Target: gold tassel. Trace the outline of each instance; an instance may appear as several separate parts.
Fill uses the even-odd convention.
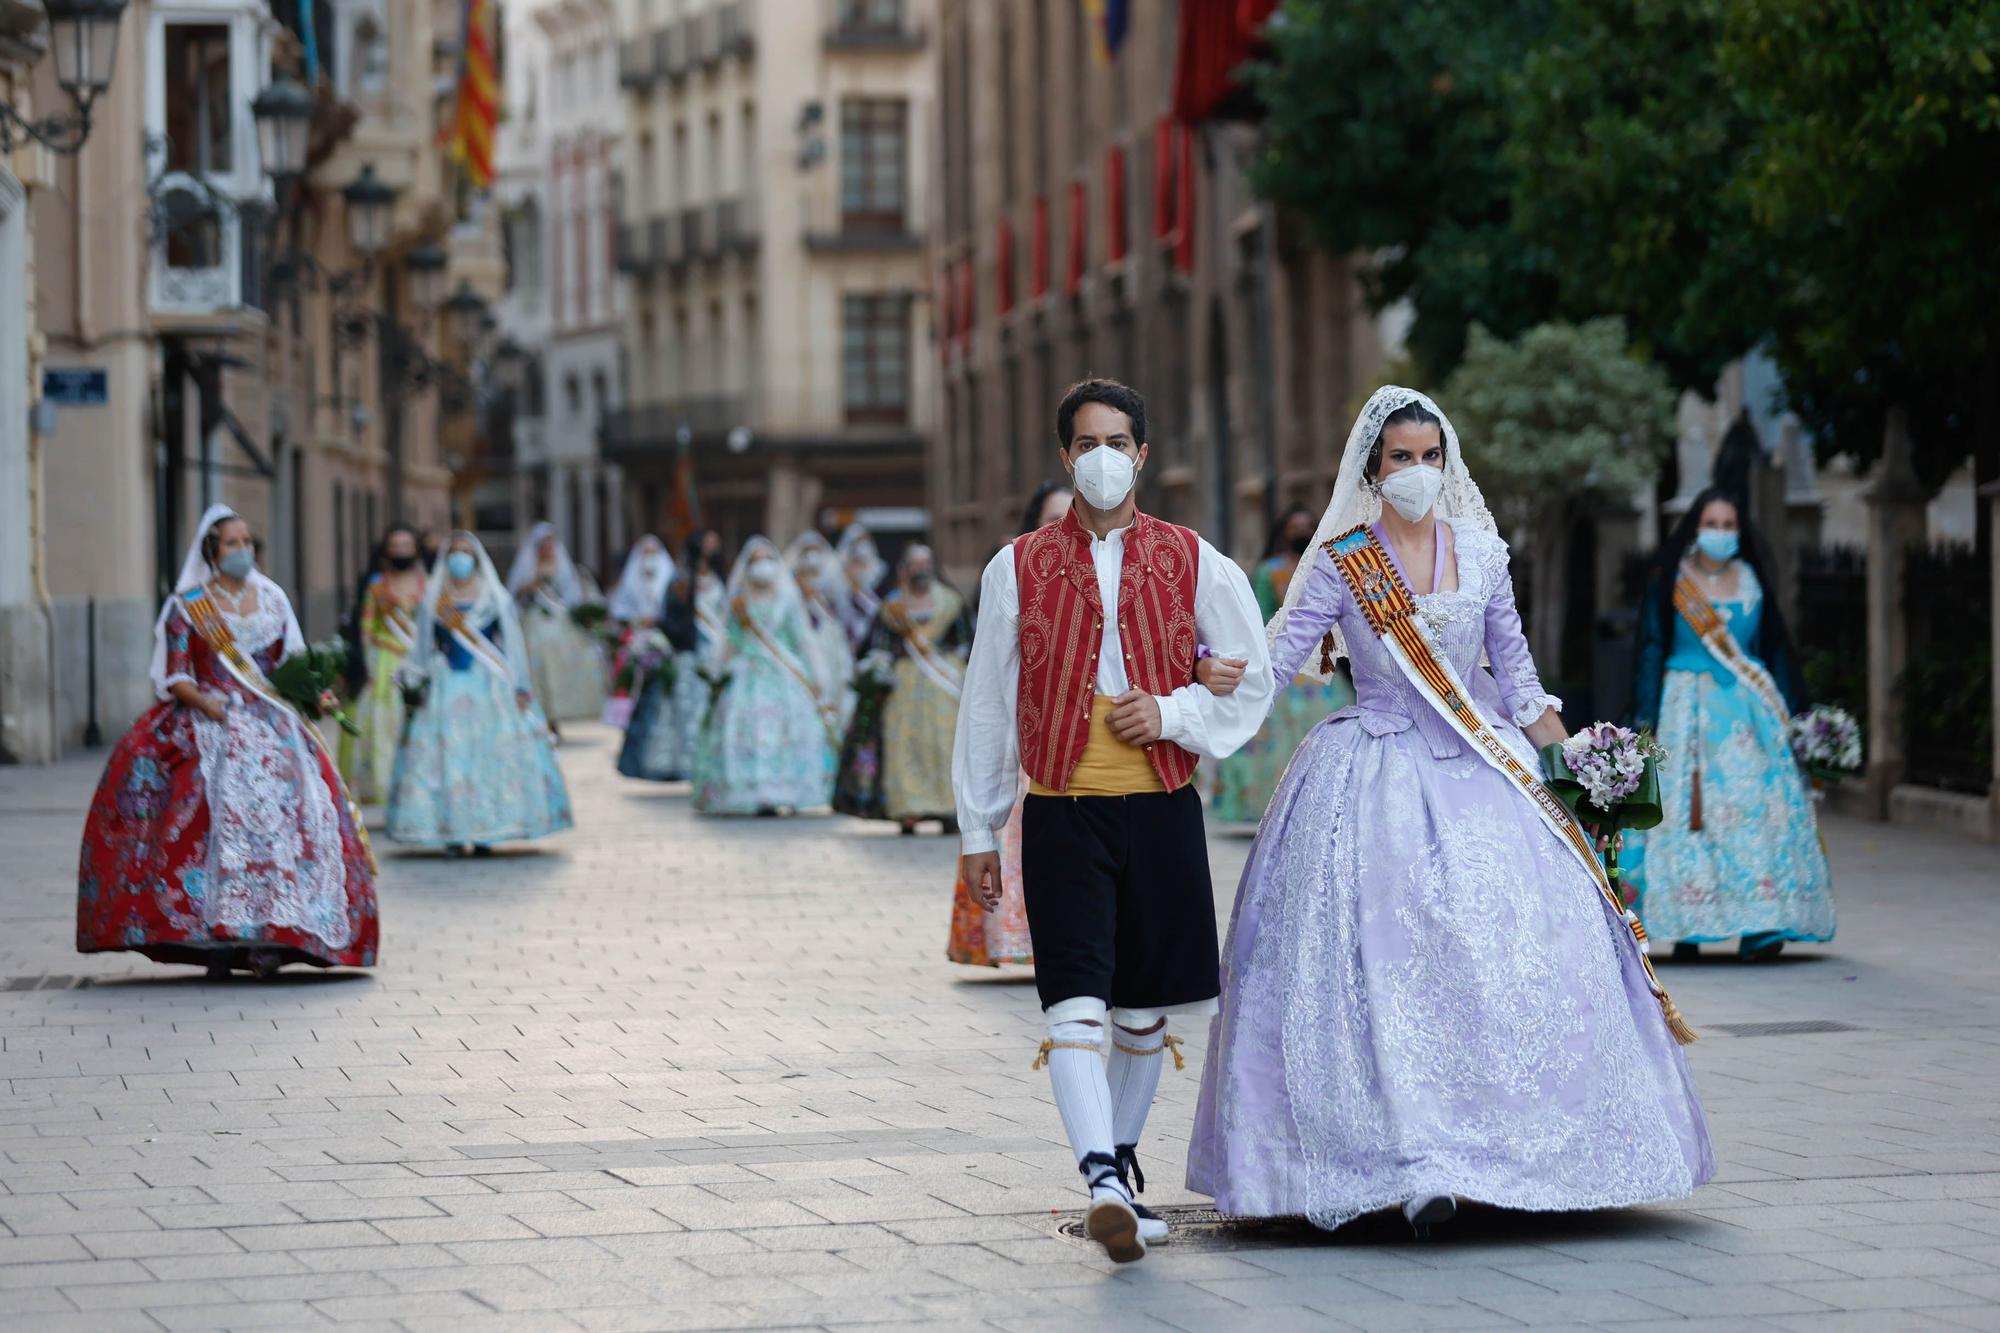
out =
[[[1704,822],[1701,775],[1700,768],[1696,767],[1693,774],[1689,821],[1689,832],[1702,832]]]
[[[1169,1034],[1163,1037],[1163,1047],[1172,1051],[1176,1072],[1184,1071],[1186,1066],[1181,1049],[1183,1040],[1177,1036]]]
[[[1686,1046],[1698,1041],[1698,1035],[1685,1020],[1670,997],[1663,992],[1658,996],[1669,1032],[1679,1045]]]
[[[1055,1047],[1054,1039],[1045,1039],[1040,1045],[1037,1055],[1031,1065],[1031,1070],[1038,1071],[1046,1067],[1049,1055]]]
[[[1333,656],[1333,648],[1334,644],[1333,635],[1329,632],[1323,636],[1321,645],[1320,666],[1320,674],[1327,677],[1332,677],[1335,669],[1335,662]]]

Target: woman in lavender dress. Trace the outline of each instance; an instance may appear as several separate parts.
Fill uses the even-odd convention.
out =
[[[1454,431],[1428,397],[1392,386],[1373,395],[1352,432],[1332,501],[1271,625],[1275,679],[1327,675],[1338,656],[1349,658],[1358,700],[1308,733],[1270,803],[1239,886],[1190,1153],[1188,1184],[1233,1215],[1305,1215],[1324,1228],[1397,1205],[1420,1231],[1453,1215],[1454,1195],[1519,1210],[1587,1210],[1686,1196],[1713,1171],[1708,1131],[1684,1055],[1669,1030],[1630,930],[1524,793],[1463,741],[1371,630],[1325,547],[1335,537],[1370,524],[1414,594],[1429,643],[1468,682],[1480,715],[1533,772],[1536,745],[1563,738],[1558,701],[1544,692],[1520,630],[1504,542],[1463,464]]]

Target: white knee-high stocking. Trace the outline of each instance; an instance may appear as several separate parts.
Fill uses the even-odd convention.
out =
[[[1107,1074],[1107,1081],[1113,1109],[1113,1132],[1116,1146],[1134,1148],[1140,1140],[1164,1065],[1165,1023],[1152,1032],[1136,1033],[1116,1026],[1112,1030],[1112,1047]]]
[[[1103,1027],[1077,1022],[1051,1023],[1049,1040],[1043,1045],[1043,1056],[1049,1069],[1055,1101],[1078,1163],[1096,1155],[1112,1161],[1115,1148],[1113,1133],[1113,1106],[1102,1055]]]

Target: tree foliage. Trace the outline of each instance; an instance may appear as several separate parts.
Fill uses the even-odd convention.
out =
[[[1462,360],[1445,385],[1442,402],[1457,428],[1465,458],[1504,531],[1528,531],[1536,537],[1529,608],[1529,635],[1538,661],[1551,677],[1560,672],[1567,538],[1575,521],[1604,509],[1625,510],[1633,495],[1656,480],[1672,432],[1674,394],[1662,369],[1632,354],[1621,320],[1602,318],[1581,324],[1544,323],[1507,342],[1474,325]]]
[[[2000,300],[2000,272],[1987,259],[2000,232],[2000,5],[1939,0],[1560,0],[1559,13],[1511,86],[1507,155],[1513,174],[1516,230],[1523,242],[1563,253],[1562,305],[1624,312],[1684,385],[1703,388],[1714,367],[1759,341],[1771,349],[1797,409],[1830,448],[1872,456],[1888,405],[1907,408],[1934,479],[1972,448],[1973,412],[1985,393],[1989,419],[1978,428],[1992,445],[1996,361],[1992,311]]]
[[[1263,193],[1309,217],[1330,249],[1380,257],[1368,293],[1376,308],[1409,297],[1418,309],[1410,346],[1425,369],[1439,378],[1456,365],[1472,323],[1509,337],[1550,318],[1625,317],[1637,349],[1664,365],[1677,386],[1708,392],[1719,367],[1761,344],[1780,366],[1793,407],[1829,450],[1873,456],[1889,405],[1906,408],[1934,480],[1979,442],[1984,476],[2000,473],[2000,269],[1992,260],[2000,222],[2000,5],[1988,0],[1535,0],[1503,6],[1451,0],[1412,6],[1381,0],[1288,0],[1252,81],[1269,110],[1268,145],[1255,178]]]
[[[1458,361],[1470,325],[1476,322],[1508,337],[1547,316],[1556,291],[1549,264],[1510,231],[1511,175],[1500,154],[1508,127],[1505,78],[1542,34],[1555,0],[1527,0],[1503,5],[1457,0],[1411,5],[1393,0],[1291,0],[1267,30],[1271,57],[1245,73],[1268,110],[1265,147],[1253,170],[1253,184],[1267,197],[1296,209],[1330,251],[1373,254],[1377,261],[1363,276],[1374,309],[1409,298],[1417,312],[1408,345],[1425,372],[1440,379]]]

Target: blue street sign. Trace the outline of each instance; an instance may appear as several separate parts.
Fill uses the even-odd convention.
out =
[[[42,399],[47,402],[73,407],[104,406],[108,404],[108,373],[103,367],[44,367]]]

